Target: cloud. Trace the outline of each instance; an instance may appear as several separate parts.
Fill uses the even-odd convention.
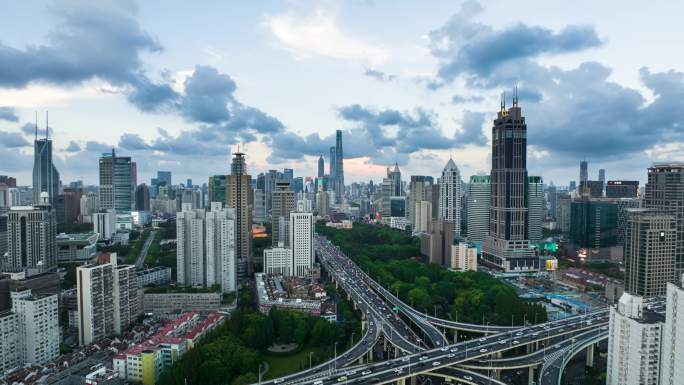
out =
[[[76,142],[72,140],[73,141],[70,141],[68,146],[65,149],[65,151],[71,153],[80,152],[81,150],[81,149],[80,145]]]
[[[5,120],[13,122],[17,122],[18,121],[18,117],[14,108],[12,107],[4,106],[0,106],[0,120]]]
[[[387,50],[341,30],[337,24],[334,15],[318,8],[310,15],[302,17],[289,14],[283,14],[265,17],[265,25],[282,47],[291,52],[298,57],[320,56],[363,63],[373,66],[381,65],[387,61],[388,55]]]
[[[439,61],[438,78],[431,84],[435,87],[448,83],[460,75],[483,77],[496,70],[498,66],[508,62],[541,56],[574,52],[599,46],[601,41],[593,27],[574,25],[567,26],[556,32],[546,28],[518,23],[500,30],[473,20],[483,9],[477,1],[468,1],[463,3],[460,10],[449,19],[445,25],[429,33],[430,51]]]
[[[29,146],[31,145],[20,133],[12,132],[0,131],[0,146],[7,148],[17,148]]]
[[[86,152],[98,153],[102,153],[111,152],[111,151],[114,146],[109,145],[105,143],[94,141],[87,141],[86,144],[85,148]]]
[[[230,114],[228,110],[227,103],[234,101],[233,97],[233,93],[236,89],[236,85],[229,75],[220,73],[213,67],[197,65],[192,75],[185,80],[185,94],[182,100],[180,109],[182,113],[188,120],[209,123],[218,123],[222,121],[226,121],[230,118]]]
[[[487,144],[487,139],[483,131],[483,124],[485,120],[486,114],[481,112],[473,112],[466,109],[463,114],[462,123],[462,130],[456,134],[455,141],[456,146],[463,147],[469,145],[483,146]]]
[[[168,85],[154,82],[146,75],[141,59],[143,53],[159,53],[163,48],[154,38],[142,30],[135,17],[135,7],[127,2],[97,2],[67,1],[51,8],[51,12],[61,21],[47,35],[48,44],[19,48],[11,47],[0,43],[0,87],[22,88],[32,83],[47,83],[66,86],[78,84],[96,78],[102,79],[113,85],[126,88],[129,101],[143,110],[153,110],[174,98],[175,94]]]
[[[357,103],[338,108],[338,114],[341,119],[353,124],[352,128],[343,131],[344,154],[346,159],[367,157],[375,164],[392,164],[396,161],[404,165],[411,154],[421,150],[448,149],[454,144],[454,139],[444,135],[436,122],[436,116],[432,112],[419,108],[409,112],[390,109],[376,109],[362,106]],[[302,159],[305,155],[314,156],[328,153],[329,148],[335,141],[334,134],[321,138],[317,133],[303,137],[291,132],[283,132],[272,137],[272,153],[268,160],[276,162],[289,159]]]
[[[453,95],[451,100],[453,104],[475,103],[479,103],[483,101],[484,101],[484,97],[477,95],[469,96],[457,95]]]
[[[385,72],[378,70],[370,68],[365,68],[364,73],[364,75],[375,79],[382,82],[390,82],[396,80],[396,76],[394,75],[386,74]]]

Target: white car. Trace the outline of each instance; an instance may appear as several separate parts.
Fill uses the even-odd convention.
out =
[[[458,348],[454,348],[450,350],[450,352],[454,353],[458,351]]]
[[[488,351],[486,348],[482,348],[481,350],[480,348],[480,353],[484,353]]]
[[[443,347],[443,348],[439,350],[445,352],[450,348],[447,347]]]
[[[363,375],[365,376],[370,374],[373,372],[370,370],[365,370],[367,371],[363,371],[362,374]]]
[[[513,343],[513,345],[515,345],[519,344],[519,341],[518,340],[514,340]]]
[[[419,361],[422,361],[428,358],[427,356],[421,356],[419,359]]]
[[[438,361],[434,361],[436,362],[433,362],[432,366],[438,366],[442,364]]]

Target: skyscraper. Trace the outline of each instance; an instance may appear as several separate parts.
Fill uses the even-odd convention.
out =
[[[540,242],[542,238],[542,228],[544,216],[544,202],[543,181],[541,176],[528,176],[528,192],[527,196],[528,202],[528,237],[531,242]]]
[[[138,301],[135,265],[118,265],[116,254],[100,254],[94,262],[77,267],[76,274],[77,279],[79,330],[79,342],[81,346],[91,344],[109,335],[122,333],[137,316],[140,305]]]
[[[279,242],[284,244],[286,248],[290,246],[287,227],[289,221],[290,213],[295,210],[295,193],[290,188],[290,182],[283,180],[276,181],[276,187],[273,193],[272,202],[272,245],[277,246]]]
[[[325,162],[323,156],[321,155],[318,160],[318,171],[317,176],[318,178],[322,178],[325,174],[325,170],[324,166]]]
[[[462,186],[460,173],[454,161],[450,158],[443,170],[439,183],[440,187],[439,202],[439,219],[453,224],[456,238],[460,235],[461,221],[461,208]]]
[[[30,289],[19,289],[11,293],[12,312],[17,314],[18,322],[18,337],[19,359],[25,364],[45,364],[59,356],[60,332],[57,294],[45,295],[34,295]]]
[[[413,175],[410,180],[409,188],[408,207],[408,215],[410,223],[413,225],[415,231],[415,214],[422,201],[431,201],[431,188],[433,183],[433,179],[431,176]],[[426,222],[429,223],[431,219]]]
[[[648,179],[645,188],[645,195],[643,207],[656,209],[669,212],[675,217],[677,232],[675,259],[675,276],[680,277],[684,271],[684,163],[665,163],[661,164],[655,164],[648,169]]]
[[[313,265],[314,260],[313,245],[313,233],[314,229],[313,220],[313,213],[301,210],[297,210],[289,214],[289,243],[292,255],[292,273],[296,276],[304,276],[310,270]]]
[[[162,184],[162,183],[168,186],[172,186],[172,173],[169,171],[157,171],[157,179],[158,183]]]
[[[49,197],[49,202],[53,209],[57,207],[56,202],[59,191],[60,179],[60,175],[53,163],[52,156],[52,140],[49,139],[49,129],[46,121],[46,136],[42,139],[38,139],[38,127],[37,122],[35,129],[34,152],[33,181],[33,203],[37,204],[41,203],[41,192],[47,192]]]
[[[342,202],[344,198],[345,188],[344,172],[343,159],[344,157],[342,139],[342,131],[337,129],[336,134],[335,159],[335,183],[336,189],[334,190],[337,202]]]
[[[600,181],[605,187],[606,180],[605,169],[599,169],[598,174],[598,181]]]
[[[674,258],[677,232],[674,216],[666,212],[660,212],[650,209],[628,209],[628,220],[626,232],[624,252],[625,268],[625,292],[645,298],[666,295],[667,283],[675,281],[674,270]]]
[[[392,171],[387,168],[387,176],[390,180],[392,184],[391,196],[403,196],[402,188],[401,173],[397,163],[396,162]]]
[[[252,276],[253,271],[253,267],[251,251],[251,243],[252,211],[250,203],[252,198],[251,183],[251,176],[247,174],[245,158],[245,154],[240,152],[235,152],[232,160],[231,167],[231,175],[228,176],[227,185],[226,207],[235,209],[236,215],[235,231],[236,237],[235,251],[237,268],[236,266],[238,279],[246,279]]]
[[[127,213],[131,211],[132,207],[132,198],[134,190],[131,176],[132,170],[130,157],[121,157],[117,156],[113,148],[111,153],[103,153],[99,161],[99,195],[100,209],[105,210],[114,209],[118,213]]]
[[[663,327],[662,338],[661,371],[660,385],[678,385],[681,381],[681,377],[684,372],[684,335],[681,330],[684,330],[684,288],[684,279],[678,280],[677,284],[667,283],[666,304],[666,315],[665,323]],[[682,309],[681,313],[678,309]]]
[[[580,168],[579,183],[586,182],[588,179],[588,163],[586,160],[582,160],[581,162],[580,160]]]
[[[150,211],[150,198],[149,189],[145,183],[144,183],[136,187],[135,196],[135,207],[136,211]]]
[[[7,223],[8,255],[3,261],[3,271],[14,272],[26,271],[29,276],[49,271],[53,271],[56,267],[57,248],[55,239],[56,235],[56,215],[48,201],[47,192],[43,192],[41,198],[44,202],[35,206],[13,206],[7,214],[8,218]]]
[[[537,270],[540,262],[529,245],[528,235],[527,186],[528,178],[526,164],[527,127],[516,97],[513,100],[513,106],[507,111],[503,102],[492,129],[492,155],[491,186],[490,225],[489,235],[483,245],[483,260],[491,265],[508,272]]]
[[[468,186],[467,219],[467,237],[469,241],[479,245],[483,242],[488,234],[489,228],[489,212],[491,189],[489,176],[481,175],[471,176]]]
[[[661,314],[657,313],[649,308],[642,297],[624,293],[620,299],[617,305],[610,308],[606,385],[631,385],[658,384],[660,373],[660,354],[662,330],[664,320]]]

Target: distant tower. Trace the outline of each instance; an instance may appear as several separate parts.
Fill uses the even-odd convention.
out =
[[[588,180],[588,163],[585,159],[580,162],[580,172],[579,181],[580,185]]]
[[[335,184],[336,188],[335,193],[336,199],[339,203],[343,200],[345,191],[344,168],[343,163],[344,154],[343,150],[342,137],[342,131],[337,129],[336,134],[335,159]]]
[[[325,170],[324,165],[325,162],[323,156],[321,155],[318,160],[318,175],[317,173],[318,178],[322,178],[325,174]]]
[[[461,198],[463,194],[461,187],[462,183],[459,169],[451,157],[443,169],[439,183],[440,188],[439,199],[439,219],[453,224],[455,235],[457,238],[460,234],[461,222]]]
[[[38,124],[36,115],[34,150],[33,183],[33,204],[40,204],[40,196],[42,192],[47,192],[51,206],[55,209],[59,187],[60,175],[53,163],[52,156],[52,140],[49,139],[49,130],[47,112],[46,115],[46,127],[45,138],[38,139]]]

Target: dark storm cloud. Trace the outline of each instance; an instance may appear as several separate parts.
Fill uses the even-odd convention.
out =
[[[97,78],[128,89],[128,100],[143,110],[154,110],[159,106],[175,98],[175,94],[168,85],[156,83],[147,77],[141,59],[141,54],[161,52],[162,47],[154,38],[142,30],[135,17],[135,7],[129,2],[86,2],[68,1],[52,7],[51,11],[60,20],[57,26],[49,32],[46,44],[16,48],[0,43],[0,87],[22,88],[31,83],[41,82],[59,85],[73,85]]]
[[[233,101],[233,93],[236,89],[236,83],[226,74],[221,74],[213,67],[197,65],[193,74],[185,80],[185,94],[182,100],[180,109],[182,114],[189,120],[207,123],[217,123],[228,120],[230,116],[227,104]]]
[[[498,66],[504,63],[521,59],[532,58],[545,54],[559,54],[579,51],[600,45],[601,41],[593,27],[587,26],[570,25],[556,32],[546,28],[518,23],[497,31],[490,26],[472,20],[483,10],[477,1],[467,1],[462,5],[460,10],[449,19],[445,25],[429,33],[431,53],[440,61],[437,79],[431,84],[435,88],[452,80],[463,73],[469,76],[485,76],[496,70]]]

